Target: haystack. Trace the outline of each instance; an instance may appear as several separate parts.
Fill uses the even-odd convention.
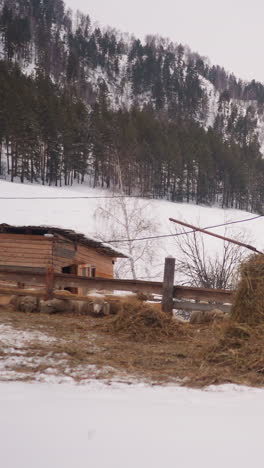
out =
[[[260,254],[252,256],[240,266],[240,279],[231,312],[231,317],[238,322],[253,325],[264,323],[264,255]]]
[[[176,338],[183,335],[186,328],[186,324],[180,323],[173,319],[173,317],[162,312],[158,307],[151,304],[141,302],[136,299],[132,299],[119,303],[119,312],[114,316],[105,318],[98,326],[102,331],[116,335],[122,335],[124,338],[139,342],[139,341],[152,342],[159,341],[170,338]]]

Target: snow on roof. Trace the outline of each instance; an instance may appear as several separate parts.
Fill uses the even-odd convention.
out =
[[[52,226],[14,226],[6,224],[0,224],[0,233],[39,235],[51,234],[54,235],[60,235],[71,241],[93,248],[100,253],[112,257],[127,258],[127,255],[117,249],[113,249],[111,245],[102,242],[97,239],[92,238],[87,236],[83,234],[70,229],[66,229]]]

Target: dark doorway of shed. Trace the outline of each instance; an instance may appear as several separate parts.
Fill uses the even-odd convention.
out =
[[[72,265],[66,266],[62,268],[62,273],[67,274],[77,275],[78,273],[78,269],[77,265],[73,264]],[[74,294],[78,294],[78,288],[72,287],[66,287],[63,289],[69,291]]]

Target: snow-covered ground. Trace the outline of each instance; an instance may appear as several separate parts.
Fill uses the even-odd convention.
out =
[[[264,407],[264,391],[232,386],[225,386],[202,391],[173,387],[147,387],[142,385],[105,387],[99,383],[88,386],[80,386],[41,384],[1,383],[0,388],[0,429],[1,465],[5,468],[88,468],[136,468],[173,468],[211,468],[236,467],[243,468],[262,466],[262,426]]]
[[[11,326],[4,324],[0,324],[0,348],[1,352],[0,359],[0,381],[15,381],[27,378],[29,374],[29,370],[45,364],[45,371],[42,370],[32,377],[37,381],[46,382],[55,381],[59,383],[63,381],[69,381],[73,382],[74,380],[69,377],[58,375],[58,372],[53,369],[51,365],[59,366],[66,357],[61,353],[54,357],[51,352],[43,357],[38,356],[38,353],[32,353],[28,357],[28,348],[32,342],[37,346],[42,344],[43,342],[47,344],[57,340],[46,335],[46,334],[35,331],[16,330]],[[21,368],[20,371],[14,370],[14,368]],[[46,368],[47,364],[51,367]]]
[[[78,364],[70,365],[67,345],[70,346],[70,341],[63,338],[53,337],[49,336],[45,333],[32,329],[26,329],[21,330],[14,327],[10,324],[0,324],[0,386],[3,382],[18,381],[26,381],[48,383],[69,383],[73,384],[78,381],[87,384],[98,380],[112,384],[116,382],[137,383],[140,381],[123,371],[117,372],[113,367],[105,366],[79,362]],[[94,337],[93,333],[89,332],[86,337],[86,342],[89,346],[89,352],[92,354],[99,353],[100,349],[94,341]],[[50,348],[52,344],[61,345],[56,350]],[[79,341],[77,346],[82,347],[81,342]],[[66,352],[63,351],[66,346]]]
[[[105,241],[111,240],[112,232],[105,232],[105,226],[100,223],[96,215],[97,209],[110,201],[101,198],[77,199],[63,199],[63,197],[97,197],[112,196],[111,192],[91,188],[86,185],[76,185],[72,187],[55,188],[38,185],[26,185],[7,182],[2,180],[0,184],[0,223],[6,223],[16,225],[54,225],[73,229],[91,236],[104,233]],[[156,221],[157,226],[154,234],[170,234],[175,232],[175,225],[169,221],[169,217],[183,220],[204,227],[210,226],[236,220],[250,218],[255,215],[244,211],[205,207],[188,204],[174,203],[161,200],[145,200],[139,199],[138,203],[145,207],[144,216]],[[245,235],[247,242],[263,251],[264,245],[263,235],[264,229],[264,217],[252,221],[233,225],[229,227],[213,229],[213,232],[226,235],[230,237],[236,237],[242,233]],[[170,255],[178,256],[174,238],[158,239],[155,249],[157,275],[161,275],[165,256]],[[219,252],[223,246],[222,241],[206,236],[205,240],[206,252]],[[60,197],[56,199],[34,200],[24,199],[1,199],[1,197]],[[128,206],[134,204],[134,199],[127,201]],[[149,234],[154,235],[150,230]]]

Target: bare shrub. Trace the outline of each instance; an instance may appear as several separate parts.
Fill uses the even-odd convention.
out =
[[[234,289],[236,276],[238,266],[247,257],[247,252],[244,248],[226,241],[222,243],[222,253],[210,254],[206,248],[206,244],[202,233],[198,232],[194,232],[184,236],[175,237],[178,249],[179,256],[176,260],[176,269],[183,279],[183,284],[198,287],[222,289]],[[246,242],[244,237],[241,235],[235,238],[241,242]],[[185,232],[180,229],[176,232]]]

